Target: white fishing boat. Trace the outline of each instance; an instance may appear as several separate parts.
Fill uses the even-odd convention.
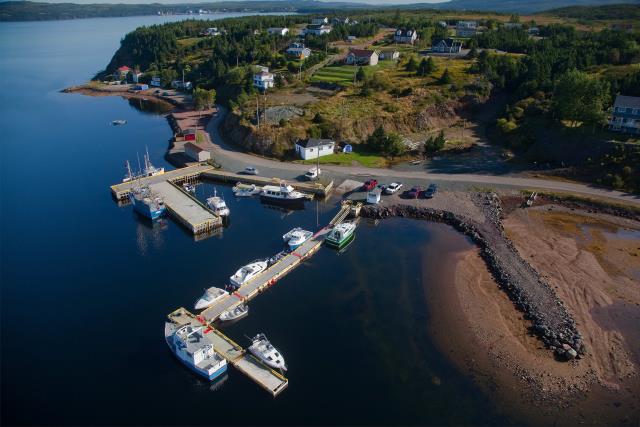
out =
[[[304,200],[313,198],[309,195],[296,190],[291,186],[283,182],[278,186],[268,185],[264,186],[260,194],[261,200],[269,202],[288,205],[303,204]]]
[[[136,175],[133,174],[131,168],[129,161],[127,160],[125,163],[125,165],[127,172],[125,176],[122,181],[124,183],[133,181],[137,178]]]
[[[146,153],[144,157],[144,162],[145,166],[143,172],[143,176],[149,177],[163,174],[165,173],[165,169],[163,167],[159,168],[154,166],[151,162],[150,160],[150,156],[148,150],[148,146],[146,149]]]
[[[211,287],[206,289],[204,294],[197,301],[195,305],[195,309],[198,310],[203,309],[212,305],[218,301],[220,301],[224,296],[229,294],[225,290],[215,287]]]
[[[248,306],[244,304],[240,304],[232,309],[224,311],[220,315],[219,319],[224,322],[224,321],[228,321],[237,320],[244,317],[248,315],[249,311]]]
[[[171,350],[183,364],[198,374],[210,380],[214,380],[226,372],[227,368],[227,361],[213,349],[213,347],[204,337],[203,327],[199,326],[194,327],[190,325],[179,326],[170,322],[165,322],[165,338],[167,343]]]
[[[236,197],[248,197],[253,196],[260,193],[261,190],[254,184],[244,184],[239,182],[231,189]]]
[[[122,119],[116,119],[118,120],[113,120],[112,123],[113,126],[123,125],[127,123],[127,121]]]
[[[266,261],[255,261],[242,267],[233,275],[230,278],[230,284],[234,287],[239,287],[256,277],[266,270],[268,265]]]
[[[284,242],[287,243],[290,249],[294,250],[308,240],[313,236],[313,232],[308,231],[297,227],[284,234],[283,237]]]
[[[222,198],[217,196],[216,190],[214,188],[214,196],[207,199],[207,205],[213,212],[222,217],[226,217],[230,215],[230,211],[225,202]]]
[[[284,358],[280,352],[270,343],[264,334],[260,333],[252,339],[252,345],[247,348],[251,353],[268,366],[276,369],[287,370]]]

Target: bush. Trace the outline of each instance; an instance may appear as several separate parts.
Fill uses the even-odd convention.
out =
[[[444,146],[446,142],[443,131],[439,131],[441,132],[436,136],[428,137],[424,144],[424,150],[425,154],[429,155],[441,150]]]

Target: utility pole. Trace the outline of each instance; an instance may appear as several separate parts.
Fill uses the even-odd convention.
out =
[[[259,110],[259,95],[257,95],[256,98],[256,116],[257,126],[259,129],[260,125]]]

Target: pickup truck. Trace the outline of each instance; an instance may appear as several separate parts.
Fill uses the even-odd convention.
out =
[[[370,191],[374,189],[378,184],[378,181],[375,179],[370,179],[363,184],[362,189],[364,191]]]

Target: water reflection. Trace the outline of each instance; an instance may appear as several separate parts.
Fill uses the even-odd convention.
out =
[[[156,115],[160,115],[168,113],[172,108],[171,106],[165,103],[159,102],[151,98],[130,98],[128,100],[128,104],[137,110],[142,112]]]
[[[136,242],[139,253],[145,257],[148,253],[148,249],[150,244],[154,249],[158,249],[162,247],[164,243],[163,232],[168,229],[168,222],[166,218],[161,218],[154,220],[145,217],[135,212],[133,213],[137,220],[136,233]]]

